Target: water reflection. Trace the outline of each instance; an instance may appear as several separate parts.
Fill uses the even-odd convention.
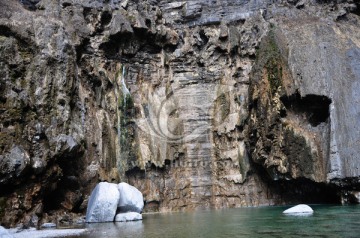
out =
[[[90,230],[90,233],[83,237],[93,238],[91,237],[135,237],[144,237],[144,226],[142,221],[135,221],[133,222],[127,222],[105,223],[92,223],[87,225],[88,230]]]
[[[288,207],[273,207],[251,208],[232,209],[176,213],[158,214],[144,214],[142,221],[119,223],[108,223],[90,224],[86,226],[90,231],[88,235],[80,236],[84,238],[103,237],[129,237],[140,238],[144,237],[148,238],[169,237],[205,237],[207,238],[214,237],[293,237],[297,238],[312,237],[359,237],[360,229],[360,206],[312,206],[314,213],[310,216],[289,216],[281,213]]]

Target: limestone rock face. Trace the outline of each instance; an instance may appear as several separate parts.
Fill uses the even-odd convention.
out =
[[[21,176],[25,173],[27,168],[29,168],[30,162],[30,157],[21,147],[15,146],[10,150],[10,153],[4,156],[0,155],[0,181],[4,183],[12,181],[14,181],[15,178],[19,178]]]
[[[51,0],[17,1],[0,1],[0,223],[9,226],[21,222],[34,215],[44,219],[41,223],[55,219],[58,213],[76,214],[85,213],[91,190],[98,181],[118,182],[125,181],[139,189],[143,195],[146,211],[191,210],[200,208],[249,206],[305,202],[338,201],[350,201],[354,191],[360,191],[359,150],[358,116],[359,50],[359,3],[355,1],[270,0],[172,1],[103,1]]]
[[[279,20],[277,24],[271,29],[259,49],[259,60],[254,64],[250,86],[250,101],[251,105],[249,125],[249,132],[250,152],[254,161],[264,166],[273,179],[287,179],[306,178],[316,182],[329,182],[346,187],[352,184],[357,188],[356,182],[352,179],[344,181],[343,178],[353,178],[359,176],[359,161],[356,155],[360,152],[357,144],[360,134],[352,128],[358,124],[355,119],[359,113],[354,106],[357,102],[357,90],[354,85],[360,81],[360,77],[357,67],[353,62],[360,60],[358,52],[360,48],[359,42],[355,40],[360,33],[358,25],[359,21],[358,16],[348,14],[348,21],[342,21],[334,22],[322,15],[317,18],[311,19],[300,11],[294,10],[299,13],[297,17],[291,18],[292,11],[287,11],[288,18]],[[342,85],[348,85],[344,89]]]
[[[358,116],[360,112],[359,108],[354,106],[358,101],[360,77],[360,72],[358,63],[360,59],[360,43],[356,40],[360,33],[360,29],[357,24],[341,22],[331,24],[322,20],[317,20],[302,26],[291,26],[286,24],[278,30],[283,37],[285,42],[289,42],[288,49],[288,64],[293,77],[293,83],[300,96],[305,99],[307,95],[316,95],[320,96],[311,108],[313,114],[306,117],[312,126],[323,127],[321,131],[329,131],[327,137],[317,132],[313,135],[322,141],[321,148],[317,147],[318,160],[323,161],[324,181],[329,181],[337,179],[357,177],[360,173],[359,161],[357,155],[360,151],[358,144],[359,132],[353,129],[359,126]],[[311,37],[320,27],[323,31],[315,37]],[[311,48],[305,51],[304,45],[311,42]],[[309,143],[316,144],[316,139]],[[326,42],[320,39],[327,38]],[[299,35],[303,36],[300,40]]]
[[[291,214],[295,215],[304,214],[312,214],[314,212],[312,208],[309,206],[304,204],[301,204],[297,205],[288,209],[286,209],[283,213],[283,214],[287,214],[291,215]]]
[[[127,212],[123,213],[120,213],[115,216],[115,220],[113,221],[118,222],[122,222],[135,221],[142,220],[142,215],[140,213],[134,212]]]
[[[143,195],[142,194],[139,190],[132,186],[126,183],[122,182],[122,183],[118,184],[118,187],[120,195],[118,205],[119,210],[121,213],[126,212],[132,212],[141,213],[143,209],[144,205]]]
[[[118,202],[119,202],[120,194],[116,184],[104,182],[100,182],[95,188],[92,192],[90,196],[87,208],[86,217],[86,222],[92,223],[93,222],[110,222],[114,221],[114,218],[116,213]]]

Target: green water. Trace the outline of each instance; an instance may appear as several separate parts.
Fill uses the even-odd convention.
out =
[[[289,207],[273,207],[245,208],[176,213],[156,214],[143,214],[143,221],[120,223],[89,224],[87,227],[90,231],[87,235],[81,237],[130,237],[134,238],[139,237],[153,238],[168,237],[233,237],[307,237],[360,237],[360,206],[333,206],[313,205],[314,214],[310,216],[295,216],[283,215],[282,211]]]

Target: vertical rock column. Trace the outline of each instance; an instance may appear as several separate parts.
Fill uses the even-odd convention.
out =
[[[184,167],[184,171],[188,176],[187,183],[190,189],[190,194],[185,195],[189,198],[185,199],[192,206],[200,206],[209,207],[211,203],[213,179],[212,173],[213,153],[213,140],[211,131],[212,115],[215,97],[216,97],[215,83],[202,83],[199,75],[195,72],[187,72],[174,75],[175,85],[178,85],[178,90],[175,90],[174,95],[177,99],[179,106],[179,113],[180,117],[183,122],[183,140],[185,144],[185,152],[184,159],[179,164]]]

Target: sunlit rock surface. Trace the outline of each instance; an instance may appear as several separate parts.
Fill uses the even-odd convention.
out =
[[[285,210],[284,212],[283,210],[283,214],[292,215],[310,214],[313,214],[314,211],[313,210],[310,206],[304,204],[300,204]]]
[[[119,212],[123,213],[124,212],[132,212],[141,213],[143,209],[144,205],[143,195],[142,194],[139,190],[132,186],[128,184],[123,182],[123,183],[118,184],[118,187],[120,195],[118,205]]]
[[[110,222],[114,221],[115,216],[120,196],[120,193],[117,187],[117,184],[115,184],[104,182],[100,182],[95,188],[92,192],[90,196],[87,208],[86,217],[86,222]]]

